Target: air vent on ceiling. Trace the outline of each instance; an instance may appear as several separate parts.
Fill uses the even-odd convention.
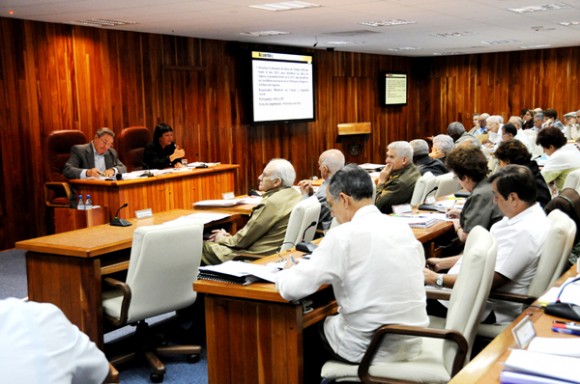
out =
[[[117,26],[137,24],[136,22],[130,21],[126,21],[107,19],[90,19],[86,20],[71,21],[72,24],[82,25],[86,26],[103,27],[112,27]]]

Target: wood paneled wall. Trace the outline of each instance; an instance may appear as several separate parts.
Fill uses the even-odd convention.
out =
[[[0,163],[3,172],[0,176],[0,249],[10,248],[18,240],[46,234],[50,227],[50,212],[44,207],[42,163],[46,157],[45,140],[50,131],[62,129],[80,129],[90,138],[99,127],[108,126],[118,133],[126,126],[145,125],[152,130],[158,122],[167,122],[175,128],[176,141],[186,149],[188,161],[217,161],[241,164],[236,194],[257,186],[257,177],[270,158],[283,156],[294,163],[299,179],[317,174],[317,155],[326,148],[335,147],[344,150],[350,162],[383,162],[386,143],[396,140],[407,140],[443,132],[450,121],[459,120],[469,127],[473,112],[485,112],[509,116],[524,107],[553,107],[563,113],[580,108],[578,81],[580,49],[576,48],[435,58],[414,58],[313,50],[316,66],[316,121],[308,123],[248,125],[249,114],[246,108],[250,94],[245,82],[243,45],[237,43],[138,33],[0,18]],[[406,107],[379,107],[379,75],[385,71],[403,71],[409,74],[409,103]],[[337,137],[338,123],[371,121],[373,134],[360,137]]]

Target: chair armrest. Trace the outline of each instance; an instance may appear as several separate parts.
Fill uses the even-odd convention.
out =
[[[107,319],[115,326],[120,326],[126,324],[127,319],[128,315],[128,310],[131,300],[132,295],[130,286],[125,283],[121,281],[110,277],[103,278],[103,280],[106,285],[116,288],[120,290],[123,296],[122,306],[121,304],[120,318],[118,319],[108,316],[107,315]]]
[[[452,377],[461,370],[464,364],[468,349],[468,345],[467,341],[462,334],[455,330],[439,329],[400,325],[384,325],[376,330],[369,346],[358,368],[358,375],[362,382],[366,384],[373,383],[401,383],[401,381],[377,377],[370,375],[369,370],[371,364],[374,357],[381,345],[383,339],[386,334],[394,334],[443,339],[454,342],[458,348],[453,363],[451,375]]]
[[[492,299],[507,301],[525,304],[529,305],[533,303],[538,298],[536,297],[520,294],[512,293],[497,291],[492,290],[490,293],[489,298]]]
[[[442,300],[450,300],[451,292],[452,294],[452,289],[434,287],[434,286],[427,285],[425,287],[427,298],[431,299]]]
[[[44,184],[45,198],[45,202],[47,206],[52,207],[69,207],[72,194],[71,188],[68,183],[64,182],[47,182]],[[68,202],[67,205],[53,204],[52,201],[55,197],[66,197]]]

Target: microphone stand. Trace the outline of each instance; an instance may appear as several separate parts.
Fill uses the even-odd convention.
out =
[[[120,210],[128,206],[128,203],[125,203],[118,209],[116,213],[114,218],[110,221],[110,225],[112,226],[116,226],[125,227],[130,226],[133,224],[126,220],[119,218],[118,217]]]

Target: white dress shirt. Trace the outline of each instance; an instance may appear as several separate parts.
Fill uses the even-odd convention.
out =
[[[46,303],[27,302],[12,298],[0,301],[0,375],[2,383],[51,384],[64,384],[77,383],[81,384],[102,383],[108,374],[109,366],[105,356],[88,337],[72,324],[56,306]]]
[[[277,278],[277,288],[286,300],[297,300],[313,293],[323,284],[331,284],[339,309],[338,315],[327,317],[324,324],[325,334],[330,345],[336,353],[351,362],[359,362],[367,348],[374,330],[384,324],[399,324],[426,326],[428,322],[423,274],[425,259],[419,250],[421,246],[407,225],[381,213],[375,205],[368,205],[358,210],[351,221],[335,227],[329,231],[309,260],[300,262],[297,266],[280,272]],[[396,335],[387,335],[378,358],[393,361],[406,359],[416,354],[420,345],[420,339],[403,339]]]

